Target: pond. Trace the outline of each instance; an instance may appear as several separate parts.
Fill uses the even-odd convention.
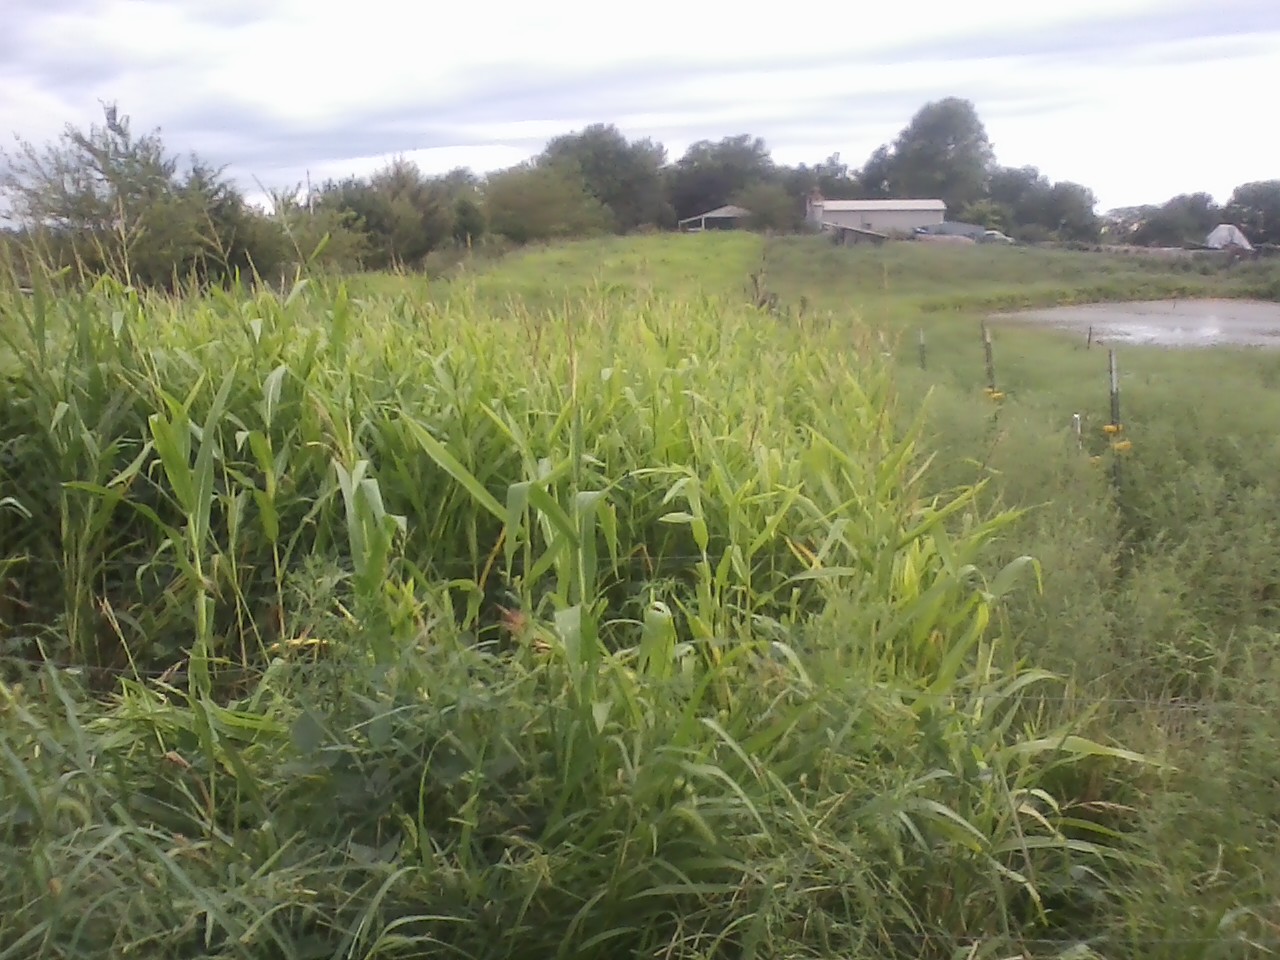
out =
[[[1126,344],[1184,348],[1222,346],[1240,346],[1280,348],[1280,304],[1264,301],[1197,299],[1090,304],[1001,314],[999,319],[1046,325],[1074,331],[1087,338],[1091,328],[1094,342],[1106,344]]]

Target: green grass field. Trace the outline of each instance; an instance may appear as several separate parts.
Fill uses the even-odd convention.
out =
[[[1125,453],[1109,450],[1106,352],[1067,335],[992,325],[999,400],[987,396],[980,322],[992,308],[1156,296],[1276,296],[1276,273],[1022,249],[836,248],[818,240],[730,235],[634,237],[530,250],[438,280],[398,276],[317,277],[280,296],[244,289],[174,300],[101,284],[78,294],[0,289],[0,925],[0,960],[35,958],[831,958],[1254,958],[1280,948],[1280,713],[1280,528],[1270,521],[1280,497],[1280,354],[1243,351],[1121,350]]]

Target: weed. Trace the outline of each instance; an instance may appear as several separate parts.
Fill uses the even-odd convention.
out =
[[[754,237],[641,237],[528,251],[441,284],[402,277],[311,278],[278,293],[246,287],[173,299],[105,282],[77,292],[36,276],[32,295],[0,289],[0,540],[4,682],[0,694],[1,957],[760,956],[1258,956],[1275,937],[1274,822],[1277,556],[1267,511],[1280,471],[1268,440],[1277,367],[1258,354],[1125,355],[1126,435],[1135,440],[1118,490],[1076,445],[1072,412],[1095,434],[1106,417],[1103,355],[1034,331],[996,330],[1001,405],[987,399],[978,320],[991,307],[1110,296],[1250,292],[1262,275],[1189,273],[1084,253],[835,248],[804,240],[772,240],[766,267],[780,310],[759,312],[743,291],[762,254]],[[929,371],[919,371],[913,336],[926,328]]]

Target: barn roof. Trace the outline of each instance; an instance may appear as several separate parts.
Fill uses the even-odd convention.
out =
[[[869,200],[814,200],[814,206],[821,206],[825,212],[872,212],[895,211],[944,211],[947,207],[942,199],[891,199]]]
[[[725,205],[704,213],[699,214],[693,217],[685,218],[684,222],[706,218],[742,218],[750,216],[750,211],[734,204]]]
[[[831,222],[822,222],[822,227],[827,230],[841,232],[848,232],[863,236],[879,239],[888,239],[888,235],[884,233],[864,228],[857,227]]]

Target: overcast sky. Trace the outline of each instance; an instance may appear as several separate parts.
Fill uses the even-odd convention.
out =
[[[654,136],[676,157],[693,141],[745,132],[764,137],[780,162],[818,162],[834,151],[857,167],[927,100],[955,94],[974,100],[1002,164],[1037,164],[1050,178],[1080,181],[1096,191],[1102,208],[1165,200],[1174,193],[1206,189],[1222,201],[1239,182],[1280,177],[1274,89],[1280,69],[1280,0],[995,0],[838,1],[762,5],[759,15],[724,0],[649,0],[639,5],[606,5],[584,0],[425,2],[410,0],[0,0],[0,129],[40,143],[52,139],[68,121],[83,125],[102,118],[99,100],[116,101],[139,132],[159,125],[168,146],[221,163],[247,189],[292,186],[303,179],[371,172],[392,154],[405,154],[431,173],[462,165],[481,172],[527,159],[551,136],[601,120],[615,123],[630,136]]]

